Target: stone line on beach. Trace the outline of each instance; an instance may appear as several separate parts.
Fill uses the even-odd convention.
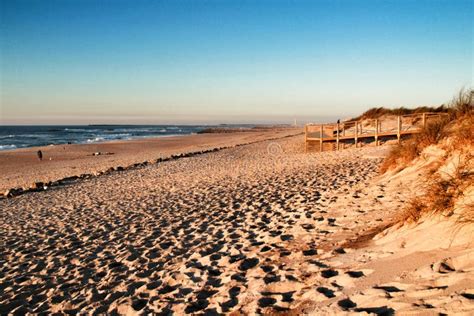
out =
[[[106,313],[134,311],[165,313],[220,313],[232,311],[248,313],[289,310],[314,295],[322,299],[337,297],[340,289],[326,285],[335,275],[343,273],[323,260],[339,248],[332,236],[352,234],[351,230],[359,225],[370,228],[363,220],[373,201],[332,212],[339,199],[344,199],[344,204],[366,194],[363,188],[377,172],[379,159],[366,159],[363,154],[377,149],[367,148],[361,151],[348,150],[344,152],[303,155],[299,136],[277,141],[281,150],[268,151],[269,142],[247,145],[83,180],[72,185],[1,200],[1,281],[0,312],[53,312],[57,311]],[[364,272],[346,271],[349,278],[361,278]],[[349,307],[337,300],[337,307],[341,312]]]

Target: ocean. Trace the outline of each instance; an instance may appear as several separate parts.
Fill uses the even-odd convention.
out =
[[[88,125],[86,126],[0,126],[0,150],[7,150],[37,146],[45,146],[55,144],[76,144],[95,143],[114,140],[127,140],[148,137],[159,137],[194,134],[206,128],[219,127],[223,125],[207,125],[203,126],[193,125]],[[249,125],[230,125],[233,127],[249,127]]]

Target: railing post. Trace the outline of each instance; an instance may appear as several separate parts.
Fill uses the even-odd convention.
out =
[[[426,127],[426,113],[423,113],[422,116],[423,129],[427,128]]]
[[[337,125],[336,138],[336,150],[339,150],[339,127],[340,125],[338,121]]]
[[[357,149],[358,137],[358,121],[356,121],[355,124],[355,146]]]
[[[323,126],[321,123],[320,128],[320,152],[324,151],[323,150]]]
[[[398,143],[400,143],[401,135],[401,116],[398,116],[397,121],[397,135]]]
[[[346,135],[345,123],[342,123],[342,136],[345,137]],[[343,142],[342,145],[342,149],[345,149],[345,142]]]
[[[375,121],[375,145],[378,146],[378,129],[379,125],[378,127],[379,123],[377,118]]]

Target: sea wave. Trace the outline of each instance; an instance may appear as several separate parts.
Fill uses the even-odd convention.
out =
[[[8,144],[6,145],[0,145],[0,150],[16,149],[17,147],[17,146],[12,144]]]
[[[155,128],[117,128],[119,129],[114,129],[115,132],[125,132],[142,133],[149,133],[156,132],[157,129]]]
[[[91,143],[100,142],[105,140],[105,138],[101,137],[96,137],[92,139],[87,139],[86,141],[87,143]]]
[[[20,133],[16,135],[13,135],[14,138],[36,138],[34,139],[41,138],[49,138],[54,136],[56,135],[51,133],[47,133],[39,132],[41,133],[33,134],[22,134]]]
[[[90,128],[91,129],[81,128],[64,128],[65,133],[66,132],[75,133],[91,133],[98,132],[102,131],[100,129],[96,129]]]
[[[102,127],[92,126],[47,126],[49,127],[38,126],[5,127],[0,126],[0,150],[38,146],[46,146],[50,144],[65,144],[69,143],[76,144],[82,144],[103,142],[115,140],[121,140],[138,139],[156,137],[170,137],[179,135],[195,133],[203,128],[196,126],[177,126],[166,125],[132,126],[123,125],[121,126],[106,126]]]
[[[89,143],[101,142],[109,140],[113,140],[130,139],[132,136],[132,134],[128,133],[120,133],[116,134],[105,134],[94,136],[96,137],[86,139],[86,142]]]

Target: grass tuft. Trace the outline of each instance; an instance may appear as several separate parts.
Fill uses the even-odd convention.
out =
[[[383,107],[375,107],[368,110],[361,115],[357,117],[352,119],[353,120],[376,119],[386,115],[405,115],[421,113],[425,112],[446,113],[448,112],[448,106],[442,105],[438,107],[429,107],[425,106],[419,107],[413,109],[409,109],[404,107],[402,107],[391,109]]]
[[[440,141],[449,137],[453,139],[453,146],[462,146],[472,144],[474,140],[474,131],[473,90],[465,91],[462,89],[449,105],[446,110],[449,115],[438,120],[429,122],[426,127],[421,133],[414,136],[409,140],[393,148],[382,165],[380,171],[383,173],[391,169],[397,168],[403,168],[420,155],[423,149],[431,145],[439,143]]]
[[[404,223],[416,222],[424,215],[429,215],[438,214],[449,217],[455,213],[456,203],[465,199],[465,193],[474,181],[474,172],[473,167],[474,155],[469,153],[458,161],[452,173],[448,174],[442,174],[434,173],[429,176],[424,187],[420,190],[424,193],[409,200],[402,214],[400,221]],[[474,205],[473,201],[469,201],[460,207],[459,218],[456,220],[460,223],[474,223]]]
[[[427,146],[440,144],[446,152],[445,158],[459,156],[459,159],[448,175],[437,170],[426,176],[424,187],[420,187],[421,194],[409,200],[400,218],[401,223],[417,222],[424,215],[440,214],[446,216],[450,216],[457,213],[457,222],[462,224],[474,223],[474,201],[463,202],[469,197],[464,196],[474,182],[473,154],[472,149],[474,145],[474,90],[461,90],[447,108],[448,115],[441,119],[429,123],[421,133],[393,148],[381,166],[381,172],[397,168],[397,170],[403,169],[412,161],[419,156]],[[464,203],[461,207],[458,203]]]

